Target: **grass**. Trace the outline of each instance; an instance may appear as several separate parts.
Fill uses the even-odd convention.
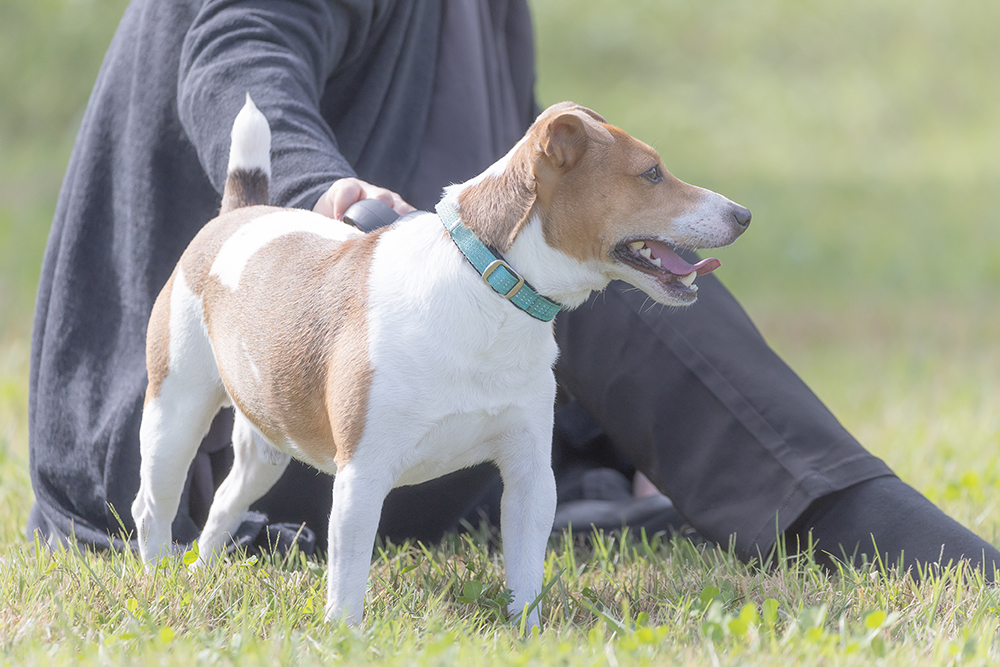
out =
[[[646,0],[611,5],[581,0],[536,0],[540,93],[544,103],[573,98],[659,148],[668,167],[683,179],[719,191],[753,209],[755,222],[737,245],[717,252],[724,263],[720,275],[746,306],[770,341],[863,443],[957,520],[998,545],[1000,482],[1000,308],[1000,226],[994,200],[1000,167],[999,4],[988,0],[879,0],[873,1],[727,0],[710,3]],[[919,584],[875,567],[828,576],[807,559],[782,560],[765,569],[736,562],[725,550],[657,536],[596,537],[590,544],[565,537],[551,542],[545,576],[551,587],[540,605],[546,629],[536,638],[499,616],[503,562],[487,533],[448,538],[442,545],[386,545],[374,555],[367,621],[362,628],[322,624],[323,563],[297,555],[226,561],[207,571],[191,571],[176,559],[146,576],[131,555],[39,550],[22,535],[32,498],[27,469],[27,386],[30,313],[47,227],[75,128],[124,0],[0,0],[0,656],[10,664],[187,664],[364,663],[395,664],[891,664],[922,665],[995,664],[1000,657],[998,591],[953,568],[933,573]]]
[[[323,577],[321,564],[298,554],[228,561],[208,570],[188,570],[180,559],[168,559],[149,574],[133,556],[12,548],[0,565],[0,583],[6,602],[0,611],[5,659],[13,664],[269,664],[273,663],[430,664],[734,664],[789,663],[862,665],[881,658],[887,664],[918,661],[922,664],[989,664],[996,661],[995,635],[1000,594],[973,574],[945,567],[919,583],[873,567],[829,577],[810,560],[783,560],[774,568],[753,568],[738,562],[723,551],[659,537],[595,535],[588,543],[568,536],[552,541],[544,573],[551,590],[541,605],[545,632],[527,633],[516,617],[509,622],[500,616],[499,559],[485,533],[451,537],[433,548],[410,544],[379,547],[373,563],[367,622],[362,628],[322,623]]]
[[[665,662],[835,661],[839,664],[867,664],[876,656],[892,661],[927,658],[937,662],[960,659],[968,665],[995,658],[992,643],[1000,594],[956,570],[946,570],[918,584],[872,568],[830,578],[808,560],[783,562],[776,570],[749,569],[720,550],[700,548],[687,541],[597,535],[588,545],[568,537],[552,542],[544,576],[553,586],[541,606],[546,632],[530,638],[519,623],[498,617],[498,558],[484,534],[450,538],[432,549],[410,544],[380,548],[374,562],[367,623],[362,629],[322,622],[323,579],[321,565],[300,555],[227,562],[207,571],[190,571],[176,558],[147,575],[133,556],[16,550],[0,566],[6,604],[2,612],[6,658],[14,663],[105,662],[145,664],[301,662],[383,664],[437,662],[532,664],[539,661],[572,664]]]

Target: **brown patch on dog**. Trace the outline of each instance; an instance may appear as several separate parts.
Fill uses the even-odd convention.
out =
[[[146,347],[146,359],[148,383],[144,401],[144,407],[159,395],[162,384],[169,372],[170,350],[170,304],[172,290],[177,269],[176,267],[155,301],[147,328]]]
[[[612,145],[591,142],[567,170],[557,152],[554,158],[536,160],[535,165],[536,190],[539,209],[545,212],[542,222],[546,243],[580,261],[606,261],[626,234],[633,237],[660,238],[671,220],[690,211],[698,205],[706,191],[679,180],[667,171],[655,150],[616,127],[605,126],[614,141]],[[659,167],[663,181],[654,184],[642,175],[654,166]]]
[[[381,231],[377,230],[360,237],[349,249],[351,259],[339,267],[343,275],[337,280],[345,288],[335,296],[338,303],[334,305],[342,314],[340,337],[341,344],[330,352],[327,369],[327,413],[339,417],[335,420],[331,419],[334,442],[337,448],[335,461],[340,469],[350,460],[363,435],[367,419],[369,394],[374,370],[369,363],[367,330],[368,278],[372,255]]]
[[[560,171],[567,171],[573,168],[585,154],[591,144],[609,146],[615,142],[603,117],[590,110],[571,103],[561,103],[552,107],[534,124],[539,127],[533,131],[538,135],[540,149],[549,159],[552,166]]]
[[[197,296],[201,296],[205,288],[212,265],[222,246],[237,230],[245,224],[264,215],[285,210],[279,207],[261,206],[253,206],[238,209],[215,218],[202,228],[183,254],[179,264],[182,268],[188,288]]]
[[[561,174],[568,173],[580,164],[591,146],[608,146],[616,142],[602,116],[584,107],[568,102],[564,102],[548,108],[529,129],[525,140],[514,149],[503,172],[490,175],[459,193],[459,205],[463,222],[485,243],[502,252],[507,251],[516,236],[527,222],[537,197],[536,172],[545,167]]]
[[[239,209],[218,224],[187,260],[199,265],[198,277],[192,277],[204,299],[206,323],[223,381],[236,406],[270,440],[279,446],[292,441],[308,463],[327,470],[332,459],[340,468],[349,460],[364,432],[372,370],[368,361],[367,316],[367,285],[370,262],[380,231],[339,242],[304,232],[293,232],[275,239],[249,258],[240,279],[239,288],[233,291],[208,272],[223,242],[242,222],[238,214],[256,209]]]
[[[239,168],[228,174],[224,189],[220,212],[220,216],[239,208],[260,205],[265,205],[269,203],[268,177],[262,169],[257,168],[249,170]]]
[[[532,174],[530,160],[531,147],[523,143],[512,155],[504,171],[495,175],[489,175],[476,184],[462,191],[458,198],[461,217],[464,223],[482,242],[502,252],[506,252],[519,231],[527,221],[535,199],[535,182]]]

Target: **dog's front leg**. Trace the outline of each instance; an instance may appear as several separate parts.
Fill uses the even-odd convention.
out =
[[[551,430],[539,429],[512,435],[497,461],[503,480],[503,492],[501,502],[501,528],[507,585],[513,592],[513,602],[508,611],[513,615],[520,615],[541,593],[546,546],[552,529],[556,503],[556,486],[551,464]],[[537,605],[527,618],[528,627],[541,624]]]
[[[337,472],[334,480],[332,509],[329,524],[328,596],[325,617],[327,621],[343,618],[352,624],[358,624],[362,620],[364,600],[373,547],[384,499],[393,485],[393,480],[388,478],[384,469],[368,470],[376,466],[364,466],[352,461]]]

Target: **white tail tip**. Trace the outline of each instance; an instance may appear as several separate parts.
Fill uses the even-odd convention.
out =
[[[270,129],[267,121],[247,92],[245,104],[234,120],[231,136],[231,146],[228,167],[229,175],[239,168],[248,171],[260,169],[270,178]]]

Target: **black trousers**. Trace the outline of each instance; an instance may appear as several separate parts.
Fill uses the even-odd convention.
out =
[[[651,303],[641,291],[617,282],[576,310],[559,314],[555,326],[561,354],[556,369],[561,388],[573,396],[607,435],[616,457],[624,456],[655,483],[703,536],[725,545],[733,538],[738,555],[746,560],[771,549],[775,541],[815,499],[865,480],[893,474],[883,462],[866,451],[838,422],[824,405],[768,346],[740,306],[718,280],[712,275],[699,278],[699,302],[686,309],[670,309]],[[500,480],[495,468],[486,464],[417,486],[395,489],[386,499],[379,532],[397,540],[407,536],[431,541],[464,519],[474,520],[480,513],[495,519],[499,511]],[[325,543],[331,479],[294,462],[278,485],[254,506],[275,521],[306,521]],[[557,412],[557,431],[579,431],[579,424],[560,424]],[[564,444],[558,437],[555,442],[557,460]]]

